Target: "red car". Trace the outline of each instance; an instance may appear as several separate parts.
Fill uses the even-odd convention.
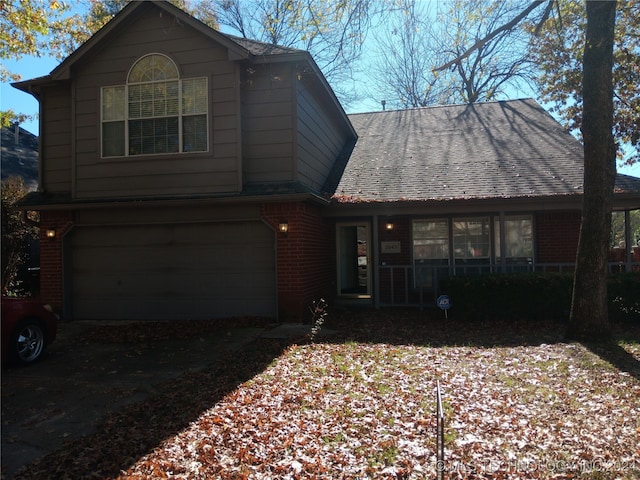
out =
[[[33,363],[40,358],[48,345],[55,339],[57,332],[58,317],[50,306],[29,298],[15,298],[1,297],[2,348],[2,359],[3,363],[7,361],[24,365]]]

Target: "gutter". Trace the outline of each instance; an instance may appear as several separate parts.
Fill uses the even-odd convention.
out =
[[[56,211],[102,209],[110,208],[129,207],[133,206],[137,207],[180,206],[191,206],[195,204],[199,206],[260,203],[295,202],[309,201],[324,206],[329,205],[329,200],[318,195],[307,193],[296,193],[292,194],[278,194],[250,195],[238,197],[191,197],[156,199],[128,198],[109,200],[102,199],[62,202],[49,204],[45,203],[24,205],[16,205],[16,209],[22,211],[24,216],[29,211]]]

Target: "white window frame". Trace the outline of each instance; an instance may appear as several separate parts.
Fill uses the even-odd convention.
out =
[[[494,217],[495,238],[494,243],[494,252],[496,259],[496,263],[500,264],[505,263],[506,265],[525,261],[532,264],[535,256],[535,235],[534,216],[530,213],[524,213],[522,214],[505,214]],[[510,255],[511,245],[510,239],[507,238],[507,233],[506,228],[507,222],[513,222],[516,221],[525,221],[529,223],[530,233],[529,244],[525,246],[530,250],[526,253],[523,248],[522,255]],[[518,245],[522,245],[519,241]],[[504,253],[504,260],[502,257]]]
[[[184,78],[180,77],[179,72],[173,60],[164,54],[152,53],[139,58],[132,66],[127,77],[127,82],[122,85],[112,85],[100,87],[100,142],[101,158],[109,159],[127,157],[136,157],[154,155],[197,154],[209,152],[210,146],[209,85],[208,76]],[[131,121],[152,120],[162,118],[177,118],[173,115],[130,117],[129,108],[129,86],[136,85],[174,82],[178,83],[178,111],[177,115],[178,125],[178,152],[131,153],[130,134],[129,130]],[[146,82],[128,82],[131,72],[141,60],[152,55],[162,56],[172,63],[177,73],[177,77],[173,78]],[[190,117],[201,117],[204,116],[206,123],[205,127],[206,143],[204,150],[191,150],[185,151],[184,141],[185,137],[184,126],[184,119]],[[106,123],[114,123],[123,121],[123,147],[124,151],[122,155],[105,155],[104,140],[104,127]],[[184,113],[184,87],[189,82],[199,81],[204,81],[204,93],[203,110],[196,113]],[[123,118],[104,119],[104,103],[106,92],[110,89],[114,90],[123,88]]]

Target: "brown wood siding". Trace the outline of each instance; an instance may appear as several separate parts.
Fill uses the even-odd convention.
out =
[[[136,224],[175,223],[199,223],[229,221],[256,221],[260,219],[260,205],[231,205],[225,204],[224,207],[215,204],[210,206],[192,205],[187,208],[183,206],[171,206],[139,208],[131,208],[127,207],[78,210],[75,215],[75,225],[80,226],[105,226],[117,224],[123,225]]]
[[[298,81],[297,86],[297,122],[298,140],[297,151],[298,156],[297,163],[299,181],[316,191],[320,191],[334,163],[343,149],[346,139],[345,133],[341,131],[335,126],[335,122],[328,115],[325,108],[318,101],[312,91],[305,87],[304,81]]]
[[[292,117],[294,113],[292,82],[294,72],[290,65],[272,65],[244,69],[242,74],[243,82],[243,177],[245,183],[286,182],[294,180],[294,131]]]
[[[121,197],[236,192],[240,190],[240,144],[237,66],[227,59],[227,51],[189,27],[175,22],[170,16],[162,15],[156,7],[149,5],[143,12],[111,37],[112,41],[93,56],[77,66],[75,95],[76,171],[75,198]],[[124,84],[129,70],[136,60],[149,53],[161,53],[169,56],[177,65],[182,78],[207,76],[209,91],[209,151],[200,153],[101,158],[100,87]]]
[[[70,193],[72,189],[71,134],[71,98],[69,88],[66,86],[46,88],[41,98],[42,112],[42,130],[40,140],[41,155],[43,172],[42,177],[43,187],[45,191],[53,193]]]

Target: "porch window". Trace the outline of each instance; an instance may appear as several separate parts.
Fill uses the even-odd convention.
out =
[[[523,264],[525,269],[530,268],[534,257],[533,215],[529,214],[499,216],[495,215],[419,220],[413,220],[412,241],[412,248],[414,272],[414,287],[437,288],[438,280],[448,275],[467,275],[482,274],[497,271],[503,254],[508,271],[513,271]],[[500,242],[502,228],[503,229],[504,247]]]
[[[491,242],[490,221],[489,217],[476,217],[470,218],[453,219],[453,241],[454,263],[456,267],[456,272],[462,274],[470,274],[481,273],[488,270],[491,252],[490,248]],[[485,264],[487,268],[483,267]]]
[[[501,249],[500,221],[499,217],[495,217],[495,252],[496,262],[500,264],[503,250],[506,263],[509,265],[532,265],[534,255],[533,246],[533,220],[531,215],[508,215],[504,217],[503,227],[504,229],[504,250]]]
[[[126,85],[102,87],[101,104],[102,134],[102,157],[205,151],[208,151],[208,83],[206,77],[181,79],[176,65],[168,57],[158,54],[151,54],[139,59],[130,70]]]
[[[447,219],[435,219],[433,220],[417,220],[413,222],[413,243],[414,277],[414,283],[416,287],[432,288],[437,282],[437,278],[447,274],[449,262],[449,223]]]

